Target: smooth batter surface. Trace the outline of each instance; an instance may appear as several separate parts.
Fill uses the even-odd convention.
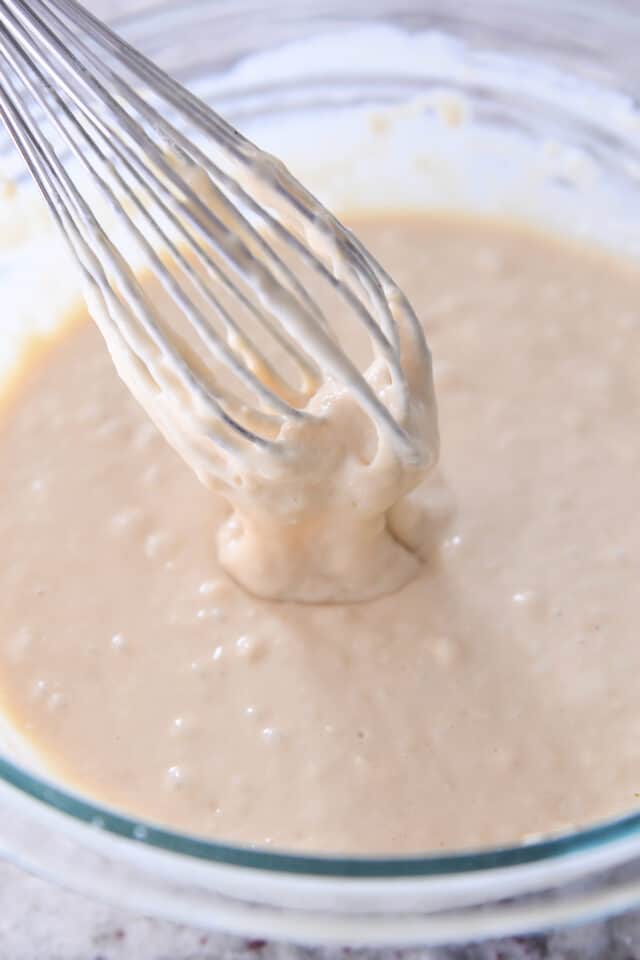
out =
[[[150,425],[119,381],[94,326],[81,322],[28,371],[4,405],[0,433],[0,544],[0,696],[5,709],[59,777],[93,796],[150,819],[228,840],[312,850],[401,853],[505,843],[608,816],[635,807],[640,786],[640,590],[640,484],[640,276],[636,269],[507,224],[427,216],[358,221],[353,227],[408,295],[425,326],[434,356],[442,441],[441,465],[396,519],[399,532],[424,558],[419,575],[400,592],[359,605],[307,606],[259,601],[239,588],[216,566],[214,540],[227,508],[201,485]]]

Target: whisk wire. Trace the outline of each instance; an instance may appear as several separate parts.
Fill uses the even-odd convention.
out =
[[[233,128],[72,0],[0,0],[0,114],[82,267],[85,280],[101,303],[105,338],[119,337],[153,382],[169,394],[175,377],[197,404],[207,439],[231,452],[244,440],[275,452],[284,452],[278,430],[289,419],[314,419],[307,405],[328,373],[349,388],[362,407],[395,442],[418,458],[423,454],[406,424],[410,391],[403,367],[403,348],[393,308],[401,296],[388,276],[352,236],[273,158],[259,151]],[[219,383],[210,371],[201,376],[185,358],[185,341],[157,315],[128,264],[101,224],[83,190],[41,128],[43,119],[75,158],[184,319],[200,343],[235,379],[241,393]],[[401,402],[391,412],[349,354],[335,347],[340,340],[304,284],[274,244],[320,277],[344,302],[367,333],[375,355],[384,361]],[[422,328],[404,300],[403,315],[408,321],[409,344],[429,358]],[[250,332],[252,326],[279,348],[291,366],[279,370]],[[207,418],[220,419],[228,430],[208,429]],[[207,145],[187,138],[184,128],[207,138]],[[346,259],[350,269],[346,280],[335,265]]]
[[[29,116],[29,109],[10,80],[11,98],[7,98],[7,90],[3,82],[0,93],[0,114],[26,156],[37,183],[48,200],[60,227],[85,274],[85,278],[94,293],[108,303],[117,325],[119,305],[116,301],[100,260],[85,241],[70,211],[71,207],[89,222],[100,237],[103,256],[128,293],[133,309],[137,309],[134,283],[123,267],[120,256],[102,232],[90,209],[84,204],[54,153],[46,149],[21,122],[23,115]],[[180,355],[176,354],[175,361],[180,370],[184,385],[211,402],[222,419],[229,420],[226,412],[213,398],[205,395],[204,389]],[[140,338],[130,344],[158,381],[162,383],[162,372]],[[160,334],[148,313],[138,307],[139,321],[154,342],[161,343]],[[247,433],[248,438],[256,442],[262,442],[262,438]],[[229,425],[242,431],[242,426],[229,421]],[[130,339],[133,331],[127,326],[127,333]],[[21,110],[15,110],[15,103],[20,104]],[[5,34],[0,40],[6,40]]]

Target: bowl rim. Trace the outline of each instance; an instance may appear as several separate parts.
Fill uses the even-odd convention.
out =
[[[23,767],[0,756],[0,778],[8,784],[54,811],[71,817],[80,824],[99,829],[118,838],[133,841],[139,847],[178,855],[213,864],[246,868],[267,873],[294,874],[318,878],[389,879],[414,879],[464,875],[555,861],[572,855],[610,846],[640,834],[640,812],[604,821],[580,830],[569,831],[518,845],[481,848],[441,854],[422,854],[399,856],[309,854],[228,843],[174,830],[140,818],[127,815],[83,796],[71,789],[60,787],[49,779],[31,774]]]

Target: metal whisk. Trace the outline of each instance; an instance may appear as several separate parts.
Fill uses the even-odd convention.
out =
[[[229,483],[235,459],[250,450],[281,457],[288,453],[286,424],[322,415],[309,404],[328,379],[350,390],[380,431],[418,466],[433,456],[427,429],[415,411],[431,395],[431,362],[422,329],[401,292],[358,241],[291,176],[280,162],[259,150],[211,110],[72,0],[0,0],[0,114],[81,268],[88,302],[123,378],[145,404],[157,398],[156,418],[166,433],[177,433],[187,417],[199,427],[183,440],[183,453],[205,480]],[[302,279],[312,275],[322,282],[369,339],[375,364],[365,368],[342,348],[339,336]],[[144,273],[162,290],[164,306],[145,292]]]

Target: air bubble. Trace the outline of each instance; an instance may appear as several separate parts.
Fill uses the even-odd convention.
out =
[[[522,607],[530,604],[534,598],[534,593],[530,590],[522,590],[514,593],[511,598],[514,605]]]
[[[121,633],[115,633],[111,638],[111,646],[116,650],[122,650],[126,645],[126,640],[125,636]]]
[[[282,733],[279,729],[269,726],[264,726],[261,731],[261,736],[264,741],[270,743],[274,743],[280,741],[282,738]]]
[[[184,769],[177,765],[172,765],[167,770],[165,776],[165,784],[170,789],[178,789],[184,785],[185,779]]]
[[[264,651],[264,643],[262,639],[250,634],[243,634],[237,638],[235,645],[236,651],[239,656],[251,660],[259,658]]]
[[[183,716],[177,716],[172,721],[170,727],[171,734],[174,736],[182,736],[190,730],[192,726],[191,722]]]
[[[47,681],[43,679],[38,679],[35,683],[33,687],[33,695],[39,699],[43,697],[47,692],[49,688],[49,685]]]
[[[154,531],[147,536],[145,540],[144,548],[146,556],[151,560],[160,559],[170,559],[168,555],[172,547],[170,535],[163,531]]]
[[[201,621],[209,620],[218,621],[223,618],[223,610],[217,607],[210,608],[202,608],[197,611],[196,618]]]
[[[49,695],[47,702],[47,707],[52,711],[57,711],[66,705],[67,701],[63,693],[59,691],[54,691]]]
[[[198,593],[204,596],[210,596],[224,592],[225,584],[219,580],[208,580],[201,583],[198,588]]]
[[[126,508],[112,515],[109,524],[109,528],[112,534],[117,535],[124,535],[136,529],[140,526],[143,519],[143,512],[138,508]]]
[[[443,541],[443,549],[447,551],[453,551],[460,547],[462,543],[462,538],[459,534],[455,534],[448,538]]]

